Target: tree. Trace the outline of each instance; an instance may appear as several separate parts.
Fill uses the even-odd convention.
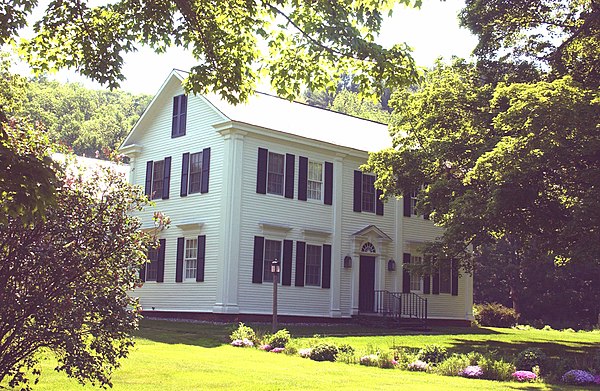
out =
[[[191,69],[185,86],[192,92],[204,92],[211,89],[233,103],[245,100],[253,91],[258,77],[267,73],[278,95],[291,99],[298,95],[303,84],[312,90],[335,86],[341,73],[351,74],[363,93],[378,93],[383,85],[393,88],[413,82],[418,74],[407,44],[398,44],[387,50],[375,42],[385,13],[390,13],[395,3],[419,7],[422,0],[331,1],[327,0],[286,1],[282,0],[250,1],[235,0],[231,1],[179,0],[172,1],[138,0],[121,0],[90,8],[86,2],[55,0],[50,2],[42,18],[34,25],[35,37],[21,44],[21,49],[35,69],[41,72],[56,68],[71,67],[94,80],[115,89],[122,79],[123,54],[134,51],[138,45],[147,45],[160,53],[173,44],[189,48],[199,63]],[[0,9],[7,16],[1,21],[0,44],[12,39],[18,29],[26,24],[26,19],[36,1],[20,0],[14,5],[0,5]]]
[[[147,261],[146,248],[154,243],[153,237],[139,231],[140,221],[130,214],[141,209],[148,201],[140,190],[127,183],[126,179],[108,168],[100,169],[94,173],[70,174],[68,170],[57,168],[53,173],[57,179],[52,193],[55,203],[45,205],[43,212],[44,219],[27,219],[28,215],[10,214],[0,222],[0,382],[7,379],[9,386],[28,388],[30,373],[39,375],[38,363],[41,353],[49,351],[55,354],[58,361],[57,368],[83,383],[90,380],[93,384],[110,385],[110,375],[113,369],[119,366],[119,359],[126,357],[132,342],[131,332],[136,328],[140,310],[136,299],[131,298],[127,292],[139,284],[138,270]],[[4,126],[10,150],[21,156],[37,156],[41,143],[33,127]],[[1,208],[11,207],[12,202],[3,197],[0,201]],[[44,195],[33,194],[34,200],[45,199]]]
[[[359,94],[349,91],[344,90],[337,94],[330,107],[329,108],[334,111],[362,118],[387,124],[390,118],[390,113],[382,109],[380,105],[376,104],[370,100],[365,99],[361,99]]]

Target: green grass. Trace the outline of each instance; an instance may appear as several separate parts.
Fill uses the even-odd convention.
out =
[[[298,357],[263,352],[256,349],[235,348],[228,345],[228,335],[234,326],[182,323],[148,320],[144,320],[138,333],[136,345],[120,369],[115,372],[113,380],[115,390],[206,390],[225,389],[248,390],[387,390],[539,390],[578,389],[558,385],[506,383],[439,376],[435,375],[338,363],[316,362]],[[452,351],[463,351],[496,349],[513,354],[529,346],[540,346],[550,355],[569,355],[584,356],[600,345],[600,333],[572,333],[549,331],[500,329],[484,328],[480,329],[450,328],[438,329],[426,335],[367,329],[355,326],[291,326],[287,326],[294,337],[305,336],[297,341],[299,345],[308,344],[313,334],[320,334],[324,340],[339,344],[347,343],[355,347],[358,353],[372,346],[383,348],[398,346],[418,348],[433,343],[445,346]],[[52,370],[53,364],[50,359],[44,362],[41,381],[34,390],[74,390],[89,389]],[[268,332],[268,325],[253,325],[261,333]]]

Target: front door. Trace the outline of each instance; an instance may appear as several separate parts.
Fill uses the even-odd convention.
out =
[[[363,313],[374,312],[374,304],[375,294],[374,290],[375,286],[375,257],[371,256],[360,256],[359,277],[359,312]]]

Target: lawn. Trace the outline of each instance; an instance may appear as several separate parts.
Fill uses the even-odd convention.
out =
[[[582,389],[556,385],[507,383],[440,376],[429,374],[338,363],[316,362],[298,357],[264,352],[256,349],[230,347],[227,338],[233,326],[144,320],[137,336],[136,346],[113,377],[114,390],[192,390],[196,389],[277,390],[291,390],[295,389],[326,390],[338,389],[357,390],[363,389],[376,390],[392,389],[413,390],[534,390]],[[452,351],[463,351],[494,349],[515,354],[526,347],[539,346],[549,355],[582,357],[600,345],[600,333],[572,333],[549,331],[482,328],[478,329],[454,328],[435,329],[425,335],[342,325],[332,326],[299,326],[287,326],[294,337],[300,337],[299,344],[308,344],[314,334],[320,334],[322,339],[338,344],[345,343],[352,345],[359,352],[370,347],[388,348],[392,346],[417,347],[434,343],[445,346]],[[34,390],[87,390],[66,377],[51,370],[53,362],[46,360],[41,380]],[[268,332],[267,325],[251,325],[260,332]]]

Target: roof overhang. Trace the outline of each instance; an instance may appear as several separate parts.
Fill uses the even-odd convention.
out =
[[[359,237],[364,237],[375,236],[380,239],[387,242],[391,242],[392,240],[386,233],[376,226],[374,225],[369,225],[361,230],[354,233],[352,236]]]

